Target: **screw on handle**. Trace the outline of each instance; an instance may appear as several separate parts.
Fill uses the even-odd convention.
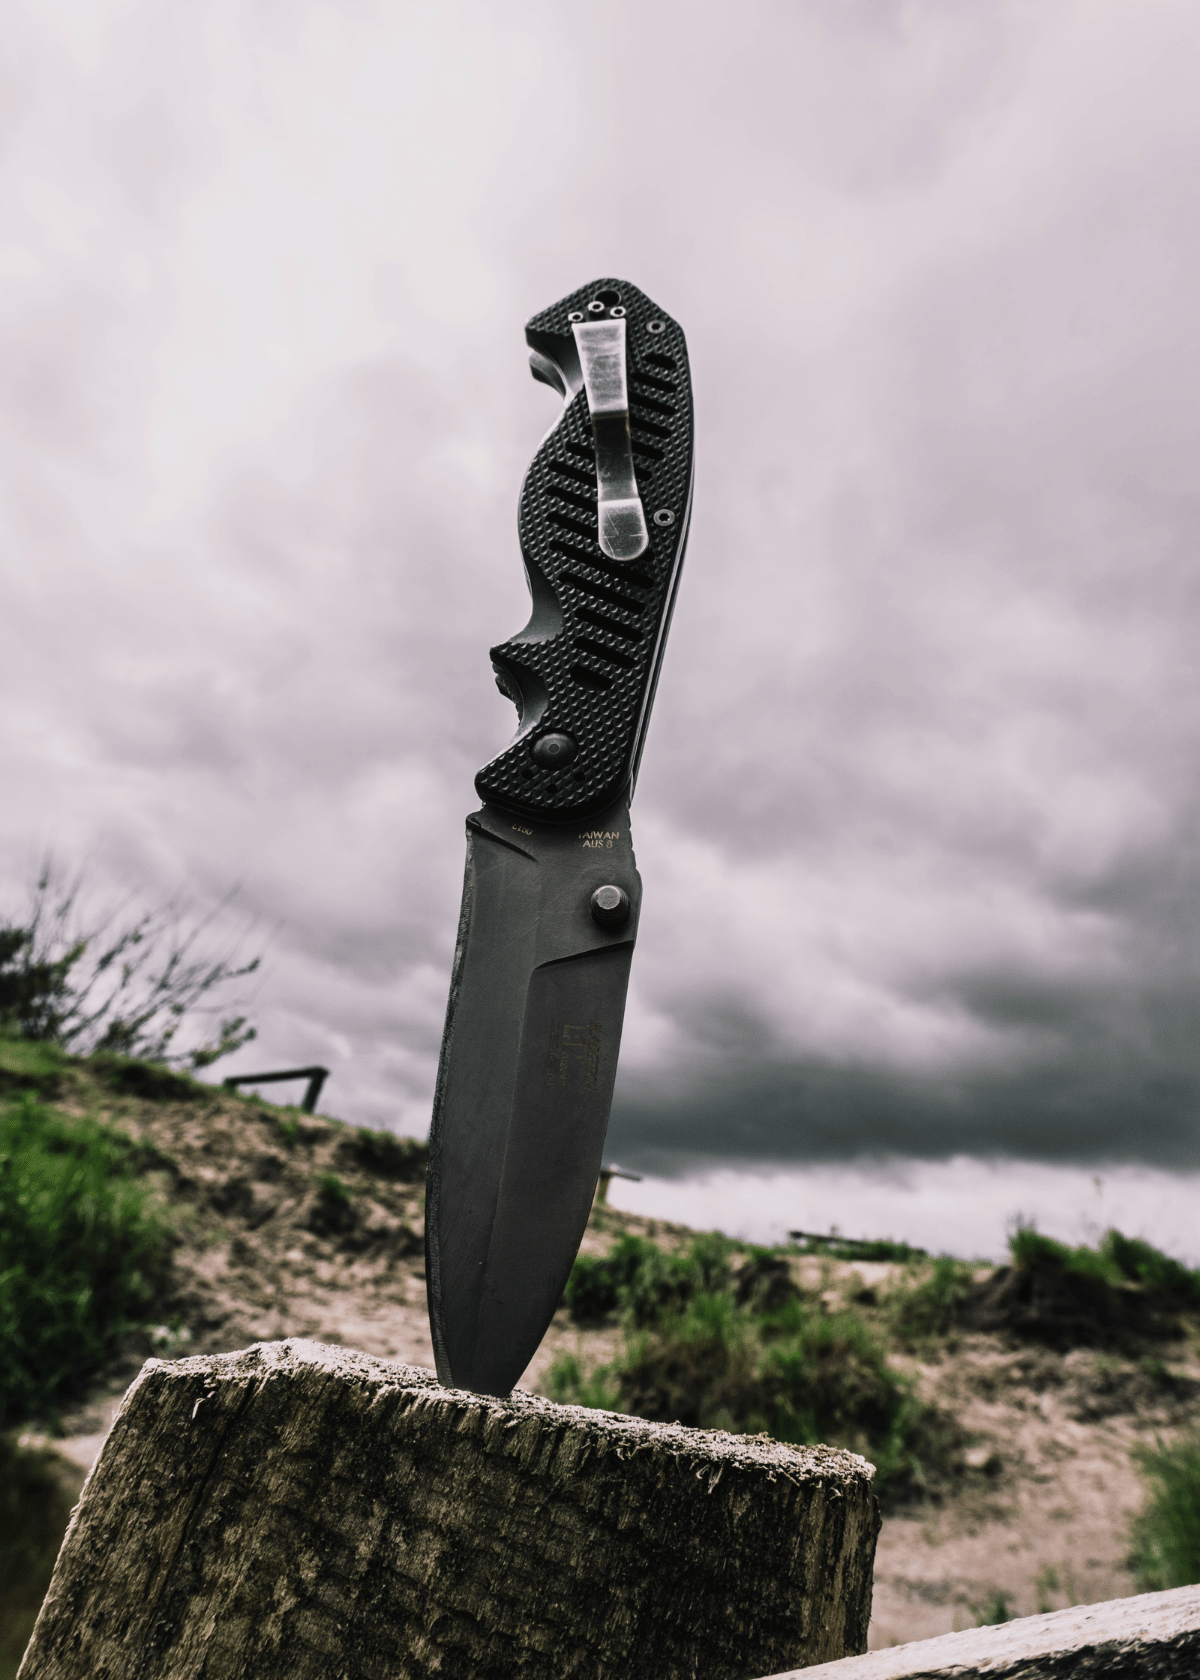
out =
[[[592,919],[603,928],[620,928],[628,921],[630,914],[630,901],[627,893],[619,886],[608,884],[595,889],[590,899]]]

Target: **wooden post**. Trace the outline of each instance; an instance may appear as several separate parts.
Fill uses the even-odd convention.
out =
[[[19,1680],[233,1680],[412,1680],[435,1675],[452,1680],[728,1680],[864,1650],[877,1524],[869,1463],[849,1453],[660,1424],[553,1403],[518,1391],[506,1402],[439,1387],[431,1373],[308,1342],[289,1340],[226,1355],[147,1363],[129,1392],[72,1520]]]
[[[596,1202],[600,1204],[606,1204],[612,1178],[616,1177],[634,1182],[642,1182],[642,1176],[622,1169],[614,1164],[606,1164],[601,1167],[599,1175]]]

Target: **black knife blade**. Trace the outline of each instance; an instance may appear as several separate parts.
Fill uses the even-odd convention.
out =
[[[586,1225],[601,1166],[641,896],[627,817],[686,544],[692,494],[693,424],[687,348],[679,325],[628,282],[601,279],[534,317],[525,327],[533,374],[563,395],[564,411],[535,454],[520,497],[519,534],[533,607],[526,629],[491,651],[498,685],[519,708],[515,739],[475,779],[484,808],[469,817],[463,902],[434,1102],[426,1203],[427,1285],[432,1336],[440,1381],[484,1393],[507,1395],[531,1359],[555,1311]]]

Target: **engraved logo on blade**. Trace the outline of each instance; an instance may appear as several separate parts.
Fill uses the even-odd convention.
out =
[[[600,1022],[574,1023],[552,1021],[546,1071],[546,1085],[564,1088],[569,1086],[591,1092],[597,1088],[602,1028]]]

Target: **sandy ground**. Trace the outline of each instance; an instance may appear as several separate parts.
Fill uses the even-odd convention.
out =
[[[954,1354],[922,1374],[924,1392],[954,1412],[976,1443],[967,1458],[980,1467],[977,1478],[941,1505],[893,1514],[883,1524],[877,1554],[871,1646],[876,1648],[966,1627],[980,1621],[1002,1591],[1012,1614],[1023,1615],[1132,1594],[1137,1589],[1126,1564],[1130,1521],[1141,1504],[1142,1487],[1132,1456],[1137,1445],[1169,1432],[1196,1411],[1197,1365],[1193,1352],[1177,1363],[1178,1388],[1170,1393],[1146,1377],[1137,1365],[1078,1350],[1066,1355],[1007,1348],[992,1337],[968,1337]]]
[[[415,1163],[392,1162],[393,1177],[383,1177],[356,1152],[355,1135],[333,1124],[218,1092],[210,1099],[166,1104],[127,1098],[104,1103],[110,1117],[170,1158],[154,1175],[181,1228],[172,1299],[157,1334],[136,1344],[82,1405],[62,1415],[56,1445],[67,1473],[79,1479],[96,1457],[126,1385],[145,1356],[234,1350],[255,1341],[300,1335],[429,1368],[433,1362],[426,1315],[422,1227],[423,1184]],[[953,1413],[968,1433],[968,1473],[942,1503],[912,1506],[884,1518],[877,1556],[872,1649],[977,1624],[1002,1592],[1016,1615],[1125,1595],[1136,1589],[1126,1566],[1129,1522],[1142,1497],[1133,1449],[1177,1427],[1200,1410],[1200,1350],[1196,1338],[1166,1347],[1168,1382],[1129,1360],[1079,1350],[1062,1355],[988,1335],[968,1335],[929,1363],[906,1362],[925,1395]],[[557,1352],[576,1351],[590,1365],[608,1356],[618,1339],[616,1329],[581,1332],[560,1312],[520,1386],[537,1389]],[[833,1297],[887,1284],[890,1268],[797,1262],[798,1280]],[[598,1207],[584,1249],[602,1253],[622,1229],[682,1241],[681,1228]],[[330,1227],[318,1180],[334,1171],[353,1194],[341,1228]],[[59,1096],[61,1105],[96,1108],[95,1093],[82,1088]]]

